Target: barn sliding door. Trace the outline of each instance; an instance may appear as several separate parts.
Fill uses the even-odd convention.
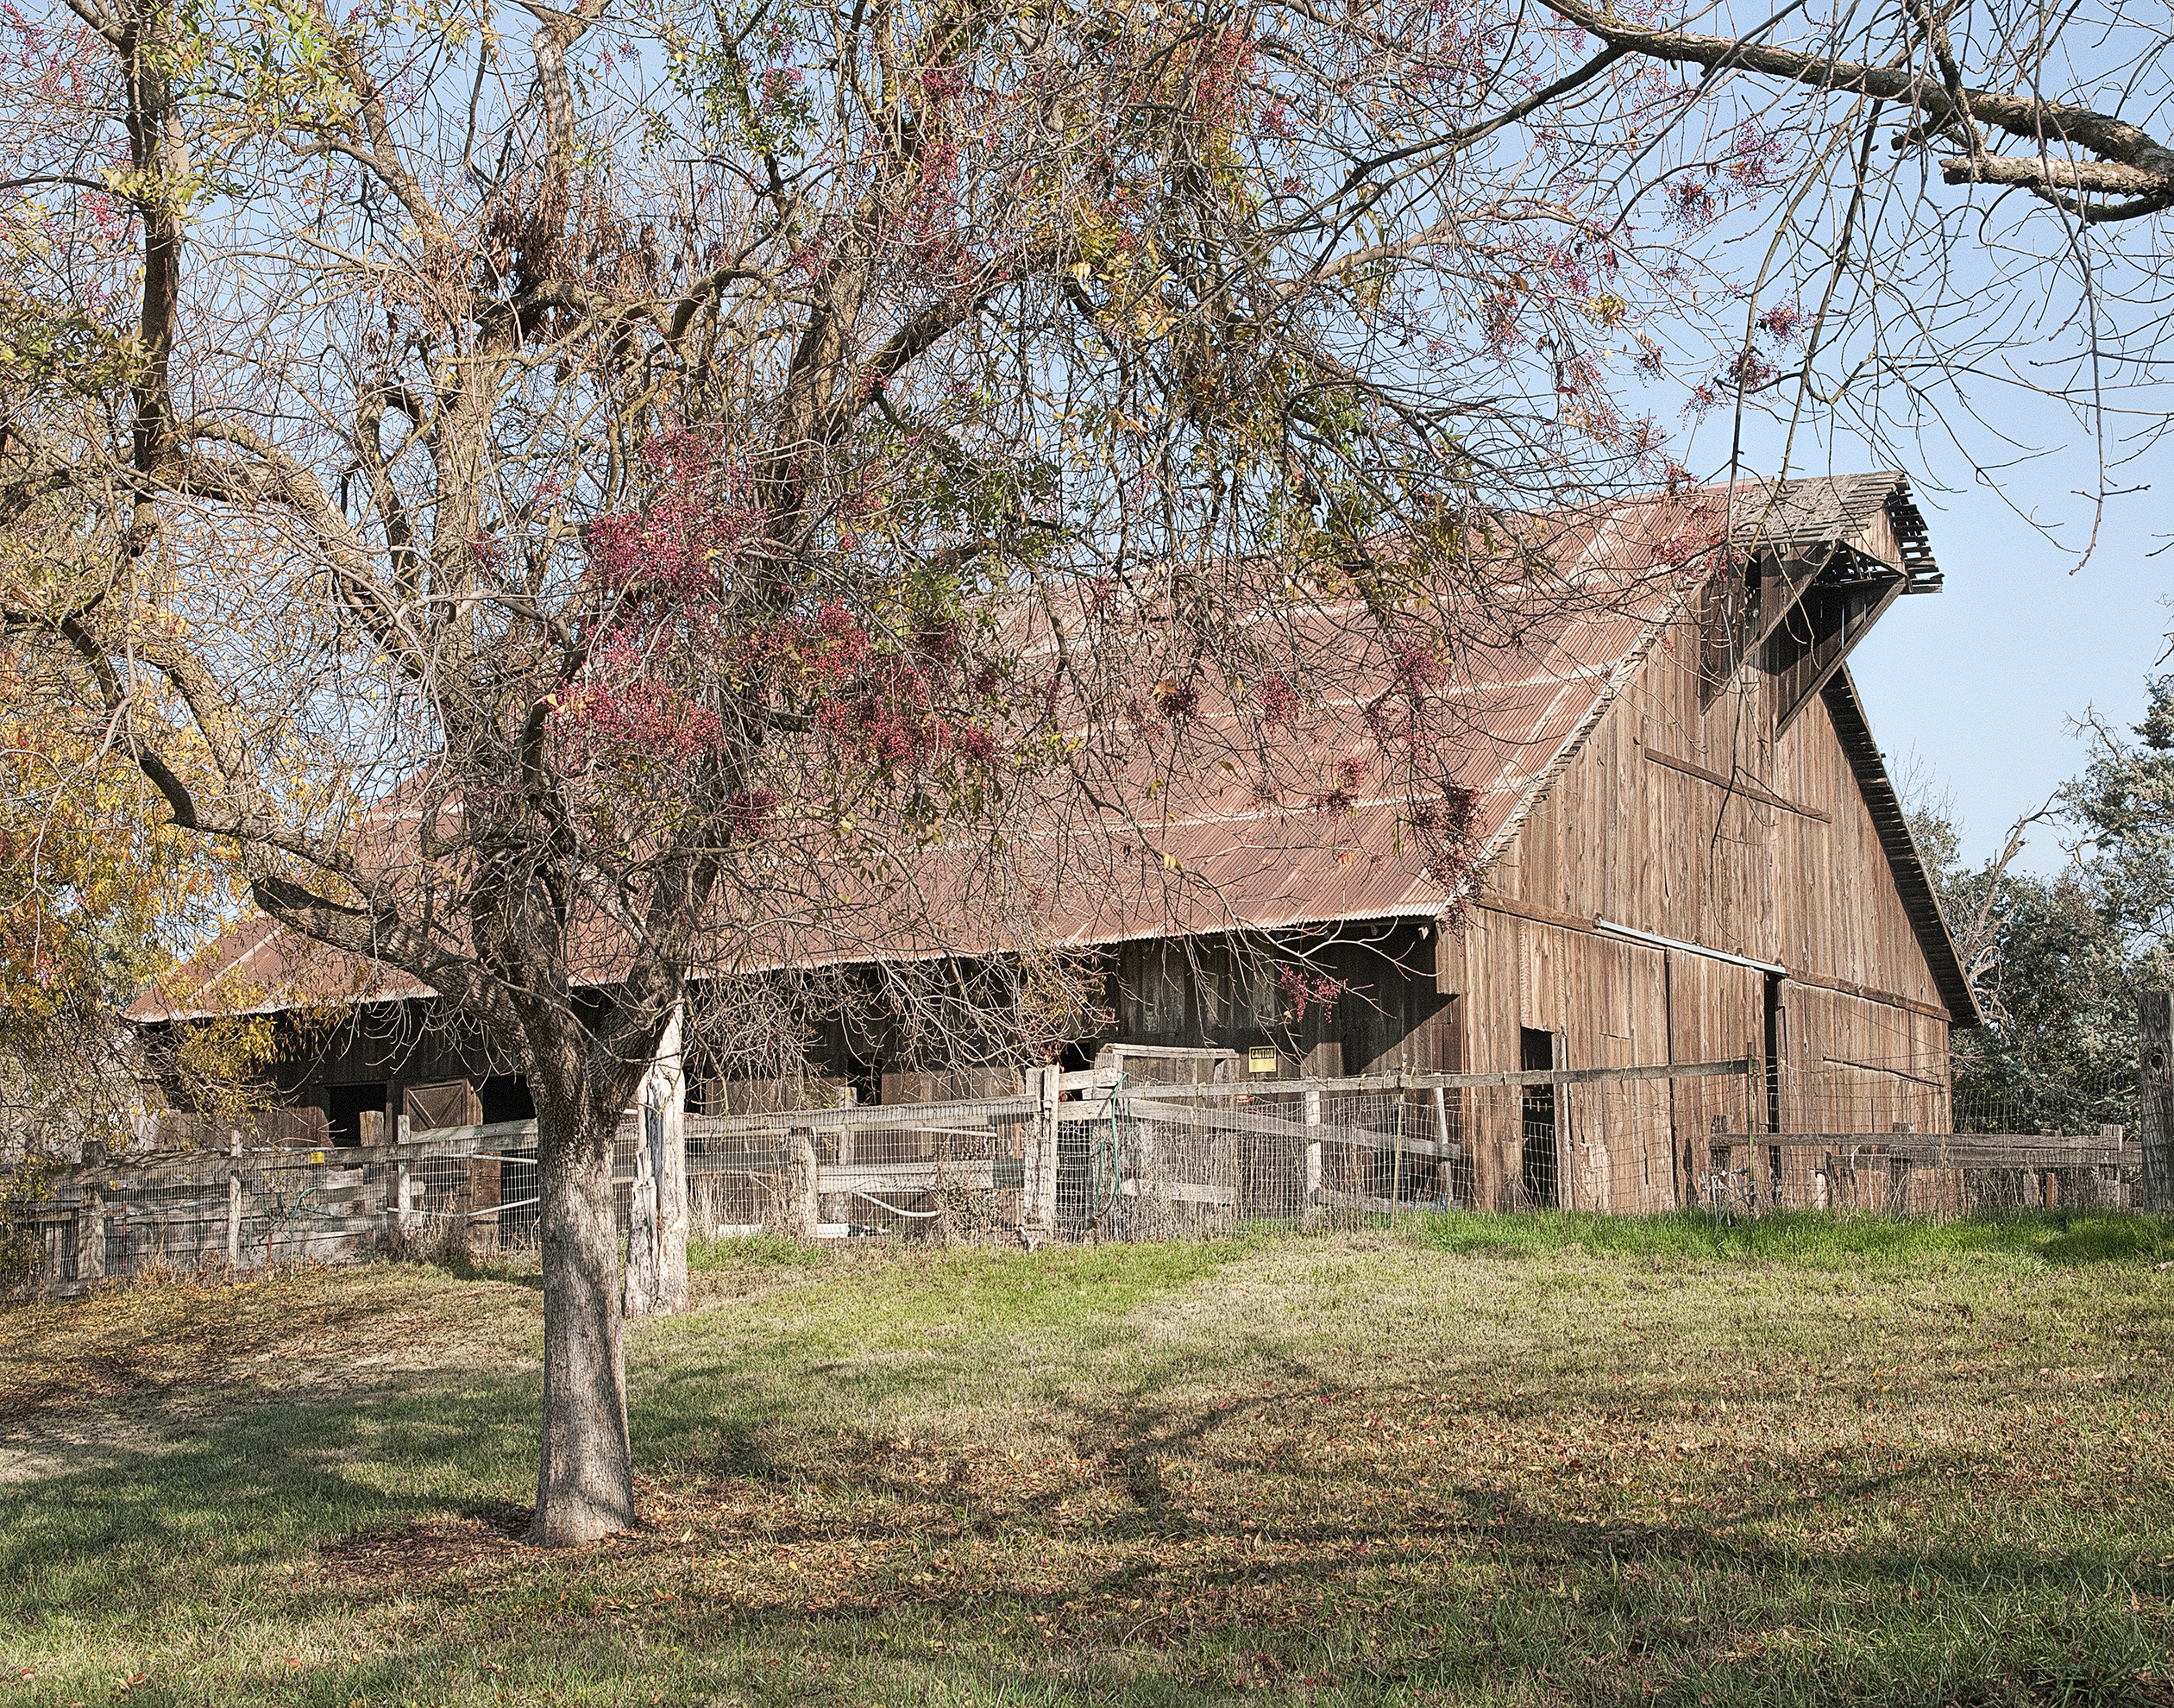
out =
[[[1711,1062],[1741,1057],[1748,1047],[1762,1055],[1769,1021],[1768,973],[1685,951],[1668,951],[1669,1058],[1675,1063]],[[1742,1077],[1727,1076],[1674,1082],[1670,1118],[1682,1203],[1706,1203],[1717,1191],[1747,1189],[1755,1162],[1750,1148],[1751,1135],[1766,1131],[1768,1111],[1764,1097],[1749,1096]]]

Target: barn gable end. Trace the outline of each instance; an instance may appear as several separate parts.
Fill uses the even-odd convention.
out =
[[[1459,999],[1466,1061],[1491,1068],[1520,1066],[1534,1032],[1553,1039],[1551,1066],[1580,1068],[1720,1060],[1750,1052],[1772,1065],[1750,1097],[1740,1086],[1706,1090],[1699,1122],[1720,1113],[1733,1130],[1884,1130],[1898,1123],[1945,1126],[1949,1027],[1977,1022],[1974,1005],[1849,676],[1838,660],[1806,703],[1800,648],[1771,669],[1765,648],[1718,684],[1712,680],[1712,611],[1693,606],[1662,627],[1601,716],[1492,852],[1461,932],[1442,938],[1437,982]],[[1617,1120],[1565,1139],[1563,1201],[1607,1209],[1658,1209],[1690,1197],[1687,1176],[1708,1165],[1681,1108],[1667,1110],[1664,1091],[1624,1094]],[[1475,1135],[1480,1178],[1517,1180],[1516,1134]]]

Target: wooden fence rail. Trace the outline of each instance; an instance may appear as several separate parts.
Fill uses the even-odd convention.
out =
[[[1825,1152],[1843,1167],[2134,1171],[2140,1151],[2115,1128],[2071,1139],[2051,1134],[1749,1131],[1765,1099],[1752,1096],[1765,1065],[1750,1054],[1723,1061],[1493,1073],[1396,1073],[1337,1077],[1247,1077],[1140,1083],[1117,1068],[1036,1071],[1021,1094],[1002,1097],[684,1118],[689,1182],[731,1183],[753,1209],[709,1221],[779,1226],[806,1235],[838,1229],[841,1205],[864,1203],[895,1218],[937,1215],[907,1201],[928,1193],[1008,1194],[1005,1224],[1030,1241],[1079,1228],[1059,1215],[1059,1174],[1077,1180],[1084,1146],[1110,1152],[1102,1215],[1121,1203],[1159,1207],[1141,1226],[1178,1226],[1191,1213],[1314,1215],[1324,1209],[1386,1211],[1411,1207],[1407,1171],[1469,1166],[1457,1092],[1738,1078],[1747,1093],[1705,1138],[1722,1170],[1740,1146],[1777,1203],[1781,1157]],[[254,1142],[234,1132],[225,1149],[88,1160],[49,1178],[47,1202],[30,1221],[71,1228],[79,1282],[105,1273],[109,1217],[135,1227],[224,1224],[192,1248],[236,1260],[272,1261],[283,1236],[289,1252],[361,1253],[393,1228],[413,1230],[428,1220],[484,1222],[495,1238],[535,1197],[509,1196],[506,1170],[532,1166],[537,1127],[533,1119],[412,1131],[402,1120],[393,1142],[349,1146]],[[1117,1162],[1117,1151],[1191,1144],[1224,1159],[1151,1181]],[[1241,1145],[1286,1159],[1291,1177],[1285,1197],[1264,1212],[1259,1187],[1229,1173]],[[615,1146],[614,1183],[634,1181],[632,1111]],[[449,1179],[474,1189],[449,1209]]]

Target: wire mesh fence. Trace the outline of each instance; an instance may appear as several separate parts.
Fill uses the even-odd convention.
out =
[[[939,1231],[952,1235],[1015,1230],[1021,1225],[1026,1128],[1033,1113],[1027,1099],[1011,1098],[855,1111],[856,1119],[818,1126],[813,1115],[786,1113],[757,1117],[686,1118],[690,1222],[701,1233],[773,1231],[840,1234]]]
[[[1543,1084],[1382,1086],[1378,1082],[1117,1086],[1055,1107],[1054,1178],[1046,1231],[1057,1239],[1138,1240],[1202,1236],[1260,1221],[1328,1230],[1414,1211],[1568,1209],[1641,1214],[1693,1206],[1733,1215],[1796,1209],[1942,1217],[2020,1208],[2127,1206],[2136,1155],[2119,1129],[2039,1133],[1946,1128],[1951,1093],[1928,1077],[1865,1085],[1860,1067],[1791,1077],[1757,1062],[1727,1073]],[[1023,1188],[1034,1144],[1030,1110],[1016,1101],[952,1106],[940,1121],[811,1132],[824,1233],[1015,1236],[1037,1224]],[[766,1135],[717,1133],[699,1161],[689,1149],[700,1225],[725,1229],[801,1228],[793,1217],[792,1155],[782,1125]]]
[[[1090,1115],[1059,1122],[1057,1231],[1065,1237],[1158,1240],[1218,1233],[1246,1222],[1277,1222],[1323,1229],[1420,1206],[1448,1208],[1471,1200],[1470,1181],[1459,1179],[1461,1159],[1453,1139],[1429,1126],[1424,1107],[1394,1091],[1305,1089],[1213,1096],[1176,1088],[1153,1088],[1139,1096],[1119,1089]]]
[[[1066,1076],[1021,1097],[684,1119],[689,1230],[698,1238],[769,1230],[798,1236],[1140,1241],[1208,1236],[1253,1223],[1329,1230],[1421,1211],[1558,1209],[1635,1214],[1694,1207],[1728,1215],[1789,1210],[1944,1217],[2038,1208],[2127,1207],[2139,1159],[2132,1132],[2091,1117],[2112,1105],[2111,1087],[2028,1105],[1957,1096],[1940,1061],[1769,1063],[1745,1062],[1531,1075],[1440,1075],[1269,1082],[1138,1083],[1122,1071]],[[343,1149],[278,1145],[74,1171],[51,1189],[0,1203],[0,1284],[69,1287],[156,1268],[223,1260],[248,1265],[348,1259],[382,1252],[474,1258],[533,1243],[537,1213],[533,1123],[444,1132],[442,1143]],[[638,1123],[630,1115],[614,1142],[615,1196],[623,1234],[637,1185]]]
[[[235,1152],[116,1159],[101,1169],[79,1170],[43,1190],[15,1194],[0,1218],[0,1287],[70,1286],[160,1270],[222,1261],[248,1267],[350,1260],[379,1253],[470,1259],[533,1243],[537,1220],[533,1140],[525,1146],[468,1146],[430,1156],[373,1155],[369,1149],[254,1145]],[[624,1128],[618,1142],[625,1172],[631,1177],[631,1139]],[[621,1230],[626,1227],[625,1184],[619,1188]]]

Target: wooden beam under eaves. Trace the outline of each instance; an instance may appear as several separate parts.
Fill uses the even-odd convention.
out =
[[[1760,551],[1739,576],[1725,571],[1708,589],[1706,601],[1702,708],[1709,705],[1745,661],[1757,658],[1765,644],[1782,626],[1837,556],[1837,543],[1826,540],[1806,547]]]
[[[1755,606],[1756,626],[1743,656],[1753,657],[1781,627],[1834,559],[1838,547],[1831,541],[1805,550],[1777,555],[1762,554],[1756,562],[1757,593]]]
[[[1814,586],[1796,603],[1788,619],[1766,642],[1766,668],[1774,680],[1775,733],[1780,736],[1826,686],[1867,632],[1909,585],[1907,575],[1883,568],[1873,573]]]

